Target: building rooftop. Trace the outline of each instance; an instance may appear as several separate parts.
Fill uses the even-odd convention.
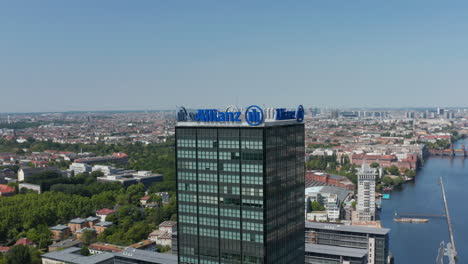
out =
[[[130,248],[127,249],[121,252],[115,254],[116,257],[123,258],[128,258],[141,261],[145,261],[149,263],[166,264],[176,264],[177,262],[177,257],[176,255],[154,252],[147,251]]]
[[[62,231],[68,229],[69,229],[69,227],[65,225],[57,225],[50,228],[52,230]]]
[[[331,246],[327,245],[322,245],[306,243],[305,246],[305,250],[306,254],[309,253],[327,254],[329,255],[342,256],[358,258],[364,258],[367,254],[367,250],[363,249],[350,248],[346,247]]]
[[[62,262],[73,264],[97,264],[113,259],[114,255],[107,252],[88,256],[84,256],[80,255],[80,248],[76,247],[71,247],[66,249],[58,251],[50,252],[43,255],[42,254],[42,258],[45,258]]]
[[[83,224],[87,221],[84,219],[80,218],[77,218],[70,220],[70,223],[73,224]]]
[[[113,225],[113,223],[108,221],[102,221],[98,223],[94,226],[97,226],[108,227]]]
[[[364,233],[379,235],[387,235],[390,231],[390,229],[386,228],[376,228],[370,227],[356,226],[340,225],[336,224],[324,223],[310,222],[306,221],[305,224],[305,228],[308,229],[321,229],[339,231],[345,232]]]
[[[313,193],[321,193],[322,195],[327,194],[336,194],[339,201],[344,201],[348,195],[349,195],[353,192],[344,188],[332,186],[315,186],[313,187],[309,187],[305,189],[305,196],[309,195]]]
[[[72,238],[60,241],[59,241],[49,246],[52,247],[63,248],[67,248],[79,245],[83,242],[79,241],[81,240],[71,239]]]
[[[98,210],[97,209],[96,214],[101,215],[108,215],[112,213],[115,213],[116,211],[116,210],[105,208],[104,209]]]
[[[95,217],[91,216],[87,218],[86,217],[86,221],[91,222],[99,220],[100,218]]]

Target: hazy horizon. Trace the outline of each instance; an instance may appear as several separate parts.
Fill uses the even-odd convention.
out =
[[[468,3],[461,1],[446,3],[429,1],[404,1],[380,2],[371,1],[333,2],[298,1],[293,3],[266,1],[108,1],[78,1],[45,0],[41,1],[8,1],[0,3],[0,22],[2,26],[0,37],[0,113],[91,111],[168,110],[181,106],[197,108],[225,105],[249,105],[253,104],[291,107],[300,104],[308,107],[365,108],[454,107],[466,104],[468,81],[468,35],[466,35]]]

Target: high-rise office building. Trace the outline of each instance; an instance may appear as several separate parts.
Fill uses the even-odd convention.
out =
[[[367,164],[363,164],[361,168],[359,169],[357,174],[358,180],[358,194],[357,209],[359,221],[375,221],[375,183],[376,171]]]
[[[178,245],[179,263],[304,263],[304,139],[303,108],[299,107],[295,112],[282,109],[268,109],[264,111],[259,107],[253,106],[242,112],[232,108],[224,112],[213,110],[199,110],[195,112],[187,112],[183,107],[177,115],[176,144],[178,199]]]

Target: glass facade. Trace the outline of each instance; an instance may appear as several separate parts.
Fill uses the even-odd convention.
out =
[[[304,124],[264,127],[176,127],[178,204],[178,243],[179,263],[304,263],[304,213],[303,209],[304,191]]]

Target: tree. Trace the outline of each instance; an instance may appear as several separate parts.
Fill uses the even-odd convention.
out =
[[[412,178],[414,178],[416,176],[416,172],[413,170],[407,169],[405,173],[407,177]]]
[[[398,175],[400,175],[400,171],[398,167],[394,165],[390,166],[392,167],[387,168],[387,171],[392,175],[400,176]]]
[[[313,211],[324,211],[325,209],[326,208],[317,201],[313,201],[311,205],[312,212]]]
[[[356,201],[353,201],[351,204],[352,207],[355,211],[356,207],[356,203],[357,205]]]
[[[393,185],[393,181],[391,177],[389,176],[384,176],[382,180],[383,183],[388,186],[391,185]]]
[[[80,254],[84,256],[89,256],[91,254],[88,248],[89,247],[83,246],[80,251]]]
[[[401,184],[402,182],[403,184],[403,179],[400,177],[396,177],[394,178],[393,179],[393,185],[397,186]]]
[[[12,248],[9,252],[7,256],[7,264],[31,264],[32,262],[32,258],[30,250],[28,246],[21,245],[17,245]]]
[[[370,165],[371,168],[379,168],[380,166],[380,164],[376,162],[372,162]]]
[[[84,231],[83,232],[81,239],[81,240],[85,246],[88,246],[96,241],[96,235],[94,230],[90,230],[88,229]]]

